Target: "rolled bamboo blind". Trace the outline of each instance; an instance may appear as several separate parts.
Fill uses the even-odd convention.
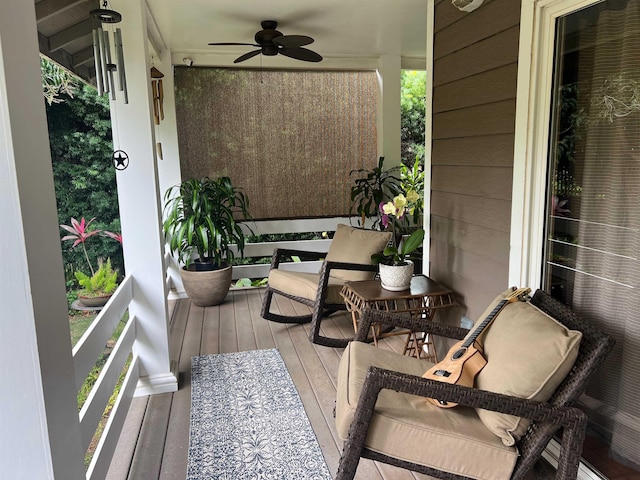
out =
[[[378,93],[375,71],[281,71],[175,67],[176,105],[180,159],[183,179],[227,175],[249,195],[251,215],[257,219],[320,217],[348,214],[350,209],[349,189],[354,179],[348,173],[353,169],[374,167],[377,163],[377,135],[376,124]]]

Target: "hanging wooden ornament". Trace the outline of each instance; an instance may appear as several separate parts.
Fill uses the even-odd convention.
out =
[[[154,65],[150,71],[151,77],[153,102],[154,118],[155,125],[159,125],[161,120],[164,120],[163,101],[164,94],[163,93],[162,79],[164,76],[164,74],[158,70]]]

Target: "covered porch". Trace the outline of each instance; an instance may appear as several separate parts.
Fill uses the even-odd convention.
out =
[[[129,103],[118,91],[111,105],[115,148],[128,152],[129,168],[116,174],[127,276],[103,316],[81,347],[71,349],[57,216],[37,53],[45,53],[92,82],[92,53],[76,41],[90,34],[90,24],[71,13],[101,6],[77,0],[4,1],[0,16],[0,135],[1,251],[0,300],[4,308],[0,328],[0,360],[2,364],[0,462],[19,479],[184,478],[188,444],[190,358],[194,355],[261,348],[278,347],[290,369],[331,472],[335,473],[341,448],[332,419],[337,365],[342,351],[310,344],[306,325],[276,325],[259,318],[262,289],[232,291],[224,305],[203,309],[183,298],[176,263],[166,253],[161,227],[161,196],[164,191],[181,180],[173,75],[164,76],[164,122],[155,126],[149,72],[151,64],[168,73],[177,65],[229,66],[244,49],[208,51],[206,42],[232,40],[249,41],[257,28],[245,28],[247,22],[288,14],[293,19],[316,15],[307,32],[318,38],[314,48],[326,55],[319,67],[334,70],[366,69],[377,72],[379,95],[376,119],[378,154],[399,162],[400,137],[399,74],[402,68],[427,68],[427,108],[424,272],[456,292],[462,307],[450,321],[478,317],[490,300],[510,284],[540,286],[541,237],[532,234],[542,223],[544,200],[543,160],[532,158],[535,129],[531,120],[536,67],[528,64],[538,35],[552,38],[553,27],[533,21],[550,5],[556,17],[569,0],[528,1],[492,0],[473,12],[460,11],[449,0],[347,1],[326,3],[281,1],[258,12],[239,2],[224,2],[214,21],[199,15],[198,2],[112,0],[107,6],[121,13]],[[129,322],[111,369],[95,394],[96,403],[78,415],[76,393],[113,327],[128,310]],[[111,383],[130,353],[133,359],[112,425],[88,474],[82,460]],[[366,461],[360,465],[360,478],[400,479],[419,478],[411,473]],[[329,336],[351,336],[351,321],[343,315],[325,320],[322,327]],[[61,12],[70,24],[48,36],[39,26],[56,27],[55,16]],[[288,69],[303,66],[277,56],[268,67]],[[386,341],[381,348],[401,350],[401,338]],[[302,308],[285,300],[276,305],[282,312]],[[572,9],[594,2],[575,0]],[[295,221],[278,227],[295,231]],[[162,160],[158,155],[157,143],[162,143]]]

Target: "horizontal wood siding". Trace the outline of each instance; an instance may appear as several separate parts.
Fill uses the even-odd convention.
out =
[[[491,164],[495,167],[511,167],[513,162],[512,157],[514,146],[514,138],[512,133],[494,135],[433,140],[432,151],[432,165],[467,166],[480,166]]]
[[[470,13],[460,12],[447,1],[437,2],[435,16],[432,153],[432,172],[430,276],[455,290],[463,307],[461,313],[476,321],[491,300],[507,287],[515,114],[520,3],[512,0],[492,0]]]

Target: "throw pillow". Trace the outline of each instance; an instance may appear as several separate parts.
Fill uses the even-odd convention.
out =
[[[355,228],[348,225],[339,224],[337,228],[326,257],[327,261],[372,265],[371,257],[374,253],[381,252],[391,239],[391,233],[378,231]],[[367,280],[374,277],[375,272],[371,272],[352,270],[331,270],[331,276],[347,281],[352,281]]]
[[[529,303],[518,301],[507,305],[496,317],[488,329],[484,331],[481,339],[487,364],[476,378],[476,387],[480,389],[540,401],[547,401],[571,369],[576,359],[582,334],[578,331],[571,330]],[[525,432],[530,422],[526,419],[481,409],[477,409],[478,416],[488,428],[502,439],[505,445],[513,445]],[[484,319],[504,296],[499,296],[486,311],[480,321]]]

